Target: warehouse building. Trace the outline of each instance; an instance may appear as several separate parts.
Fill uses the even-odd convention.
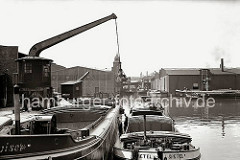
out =
[[[162,68],[151,80],[151,89],[156,90],[165,91],[171,94],[175,95],[175,90],[191,89],[202,90],[209,90],[228,89],[239,90],[240,88],[240,68],[227,68],[223,71],[219,68],[207,68],[203,69],[199,68]]]
[[[111,71],[103,71],[84,67],[76,66],[77,67],[73,67],[60,70],[52,72],[52,87],[58,92],[64,94],[68,94],[68,92],[61,92],[63,87],[64,89],[63,91],[69,90],[65,88],[67,84],[70,87],[77,85],[75,88],[81,92],[78,96],[86,96],[88,97],[101,92],[102,93],[106,93],[113,94],[114,92],[114,79],[113,72]],[[90,73],[83,79],[78,81],[78,79],[82,77],[85,73]]]
[[[0,107],[12,106],[13,104],[13,92],[14,78],[14,74],[18,73],[17,72],[17,63],[14,61],[18,58],[20,58],[25,56],[27,55],[18,52],[18,47],[16,46],[4,46],[0,45]]]
[[[56,66],[56,64],[52,64],[52,86],[55,90],[57,92],[64,94],[70,94],[70,98],[85,97],[100,97],[104,96],[106,97],[110,97],[116,94],[119,90],[119,86],[117,82],[118,73],[121,68],[120,56],[121,55],[117,54],[114,59],[113,66],[111,71],[106,71],[84,67],[79,66],[68,68],[64,68],[61,66]]]

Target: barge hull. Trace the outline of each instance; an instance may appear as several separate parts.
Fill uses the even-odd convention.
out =
[[[0,160],[16,159],[21,160],[44,159],[59,159],[57,160],[89,159],[95,160],[104,159],[109,159],[109,155],[111,155],[112,148],[114,144],[117,133],[118,126],[117,121],[119,106],[117,106],[110,111],[99,125],[91,131],[89,136],[76,142],[76,140],[73,140],[72,136],[68,134],[58,135],[59,134],[51,135],[12,135],[0,136]]]

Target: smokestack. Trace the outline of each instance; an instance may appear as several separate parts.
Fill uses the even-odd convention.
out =
[[[225,59],[221,58],[221,62],[220,67],[222,71],[223,73],[224,71],[224,60]]]

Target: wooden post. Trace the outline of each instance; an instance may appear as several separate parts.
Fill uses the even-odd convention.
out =
[[[146,115],[144,113],[144,142],[148,141],[147,140],[146,131]]]
[[[15,133],[16,135],[20,135],[20,107],[19,103],[20,105],[19,98],[19,87],[18,85],[14,85],[14,95],[13,93],[14,101],[14,105],[15,121]]]

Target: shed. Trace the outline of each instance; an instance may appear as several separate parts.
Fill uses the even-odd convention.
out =
[[[69,81],[62,83],[61,82],[61,87],[62,95],[68,95],[68,96],[70,99],[77,98],[82,96],[82,84],[83,80],[89,73],[90,72],[86,72],[84,75],[77,80],[73,81]]]

